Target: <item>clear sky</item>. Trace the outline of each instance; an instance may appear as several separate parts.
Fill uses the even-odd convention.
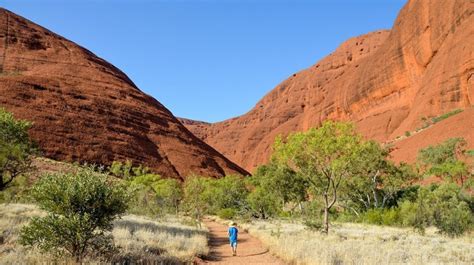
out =
[[[293,73],[308,67],[331,52],[346,39],[375,30],[391,28],[398,13],[406,1],[402,0],[162,0],[3,0],[0,5],[41,25],[83,46],[123,70],[139,88],[159,100],[177,116],[212,122],[219,121],[243,114],[252,108],[260,98]]]

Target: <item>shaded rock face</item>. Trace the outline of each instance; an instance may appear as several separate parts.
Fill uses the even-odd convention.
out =
[[[280,84],[268,94],[251,110],[245,115],[210,125],[187,124],[188,128],[222,153],[248,170],[252,170],[257,166],[268,161],[271,151],[271,146],[276,136],[294,131],[300,131],[317,126],[323,121],[328,119],[353,121],[364,136],[384,142],[395,138],[422,125],[421,118],[437,116],[456,108],[468,108],[474,104],[474,35],[473,2],[464,0],[436,1],[412,0],[407,3],[398,16],[391,31],[378,31],[350,39],[344,43],[331,54],[313,66],[295,74]]]
[[[168,177],[182,178],[192,173],[216,177],[235,173],[246,174],[246,172],[192,134],[159,102],[139,90],[125,74],[115,67],[87,50],[64,38],[4,9],[0,9],[0,105],[13,113],[18,118],[34,121],[31,133],[32,138],[38,142],[45,156],[59,160],[89,162],[109,165],[112,161],[130,159],[136,164],[144,164],[158,173]]]

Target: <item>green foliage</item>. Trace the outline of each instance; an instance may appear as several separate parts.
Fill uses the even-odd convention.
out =
[[[30,187],[29,183],[30,181],[29,176],[25,175],[19,175],[18,177],[14,178],[14,180],[9,184],[8,188],[1,192],[0,193],[0,203],[26,203],[30,202],[28,194]]]
[[[411,136],[411,132],[409,131],[405,131],[405,135],[406,137],[410,137]]]
[[[182,189],[181,184],[178,180],[174,179],[161,179],[154,183],[152,187],[156,195],[158,201],[158,205],[163,209],[168,212],[173,212],[178,215],[181,201],[183,198],[183,193]]]
[[[240,177],[236,176],[229,176],[219,179],[206,178],[206,177],[194,176],[187,178],[184,184],[184,206],[186,211],[197,219],[200,220],[204,214],[229,214],[231,209],[235,215],[240,211],[246,210],[247,206],[246,198],[248,193],[245,185],[245,181]]]
[[[289,135],[285,141],[280,138],[275,141],[273,158],[278,163],[287,166],[303,177],[310,185],[310,187],[314,192],[322,197],[324,204],[324,218],[325,232],[327,232],[329,227],[329,211],[336,202],[338,192],[341,186],[353,173],[356,159],[360,154],[363,139],[355,131],[353,124],[339,122],[327,121],[318,129],[311,129],[306,132],[296,133]]]
[[[247,197],[247,201],[252,211],[253,215],[259,218],[265,219],[277,215],[281,211],[282,205],[280,201],[275,197],[273,193],[269,193],[268,190],[261,186],[257,186]]]
[[[260,218],[265,218],[272,217],[277,214],[282,214],[281,209],[288,204],[297,205],[305,200],[308,183],[301,175],[296,174],[296,172],[285,166],[277,164],[274,160],[267,165],[259,167],[254,175],[248,179],[249,185],[253,187],[252,193],[247,199],[253,216]]]
[[[400,222],[400,212],[398,208],[383,209],[377,208],[379,209],[371,209],[366,212],[365,212],[363,216],[361,216],[362,220],[367,223],[379,225],[385,225],[389,226],[398,225]]]
[[[439,165],[448,162],[453,162],[457,161],[460,155],[465,152],[466,141],[462,138],[451,138],[436,146],[430,146],[426,148],[421,150],[418,156],[418,160],[425,165]]]
[[[441,232],[451,236],[458,236],[462,234],[470,228],[474,221],[474,217],[472,211],[470,210],[467,202],[462,200],[464,196],[460,196],[462,192],[460,188],[455,184],[446,184],[442,185],[427,196],[427,204],[433,209],[431,209],[433,216],[434,224]]]
[[[184,202],[185,210],[193,216],[196,220],[200,221],[205,213],[207,213],[210,207],[211,201],[213,197],[210,192],[210,184],[211,180],[207,178],[196,176],[191,176],[186,179],[184,186]]]
[[[161,176],[153,174],[146,174],[132,177],[127,182],[133,195],[131,206],[129,210],[131,213],[152,216],[162,215],[166,213],[174,213],[178,214],[179,210],[179,206],[183,196],[181,186],[178,180],[172,179],[162,179]]]
[[[212,207],[211,208],[214,212],[218,209],[232,208],[233,209],[240,209],[244,208],[246,203],[246,199],[248,192],[246,188],[244,180],[240,177],[230,175],[223,178],[210,180],[210,184],[214,194],[213,198],[211,202]]]
[[[435,123],[439,122],[448,118],[455,115],[460,113],[463,112],[463,109],[456,109],[441,115],[437,117],[432,118],[432,122]]]
[[[383,148],[376,141],[368,141],[360,145],[359,155],[354,158],[353,165],[351,169],[353,175],[346,180],[341,190],[341,199],[346,207],[358,212],[374,208],[383,208],[395,205],[398,194],[402,191],[405,184],[410,182],[416,179],[416,175],[410,166],[404,164],[396,165],[388,159],[389,151]]]
[[[109,181],[106,176],[87,168],[74,173],[54,174],[44,176],[33,186],[31,194],[41,208],[48,212],[48,216],[35,218],[21,230],[20,242],[27,246],[36,246],[42,250],[62,253],[66,252],[73,256],[79,262],[88,254],[94,253],[96,249],[112,249],[111,237],[106,235],[106,232],[111,231],[113,221],[127,210],[128,197],[125,187],[114,182]]]
[[[16,120],[11,113],[0,107],[0,191],[4,191],[13,181],[17,177],[22,174],[31,170],[32,155],[35,154],[36,150],[33,142],[29,139],[28,130],[31,126],[31,122],[20,120]]]
[[[109,172],[113,175],[125,179],[132,179],[135,177],[145,175],[149,173],[150,169],[141,165],[137,166],[133,166],[133,165],[132,161],[128,160],[124,162],[116,161],[115,160],[109,168]]]
[[[217,211],[217,214],[220,218],[229,220],[234,218],[236,215],[237,214],[235,209],[229,208],[225,208]]]
[[[298,203],[304,201],[306,198],[306,191],[309,185],[308,181],[300,174],[298,174],[293,170],[287,166],[276,163],[276,161],[271,161],[268,165],[260,166],[256,171],[253,177],[251,177],[250,182],[254,185],[259,186],[267,190],[267,192],[272,193],[284,204],[291,203],[289,202]]]
[[[466,149],[467,143],[464,138],[451,138],[436,146],[430,146],[420,151],[418,159],[425,170],[425,175],[435,175],[440,176],[448,180],[464,185],[464,182],[469,179],[471,168],[465,161],[468,154]]]
[[[440,186],[433,186],[420,188],[416,202],[405,201],[400,206],[401,224],[412,226],[423,233],[425,226],[434,225],[443,233],[453,237],[458,236],[471,229],[474,222],[473,212],[469,205],[470,201],[472,201],[472,197],[462,192],[461,188],[455,184],[444,184]]]

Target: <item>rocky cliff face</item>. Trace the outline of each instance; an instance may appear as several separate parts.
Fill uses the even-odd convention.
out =
[[[469,109],[474,103],[474,35],[473,2],[464,0],[438,1],[410,0],[402,9],[391,31],[380,31],[371,33],[348,40],[328,56],[310,68],[294,74],[271,91],[250,111],[245,115],[218,123],[207,125],[187,124],[188,128],[225,155],[248,170],[252,169],[268,160],[275,135],[304,130],[318,125],[323,121],[329,119],[353,121],[364,135],[382,142],[393,139],[420,126],[422,117],[434,117],[456,108]]]
[[[14,113],[17,118],[26,119],[35,122],[30,134],[39,144],[45,156],[59,160],[74,161],[84,161],[109,165],[112,161],[131,159],[134,163],[147,165],[164,176],[182,178],[192,173],[216,177],[236,173],[246,174],[245,171],[189,132],[166,108],[153,98],[140,91],[126,75],[115,67],[87,50],[60,36],[4,9],[0,9],[0,106]]]

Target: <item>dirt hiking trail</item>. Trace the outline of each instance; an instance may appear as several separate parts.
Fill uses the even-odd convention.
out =
[[[227,231],[229,227],[215,222],[209,219],[205,219],[204,222],[209,230],[210,236],[209,240],[210,252],[209,256],[198,264],[224,264],[228,265],[239,264],[274,264],[281,265],[286,264],[271,254],[265,246],[257,239],[251,236],[241,228],[239,228],[238,243],[237,256],[232,256],[232,252],[229,243]]]

